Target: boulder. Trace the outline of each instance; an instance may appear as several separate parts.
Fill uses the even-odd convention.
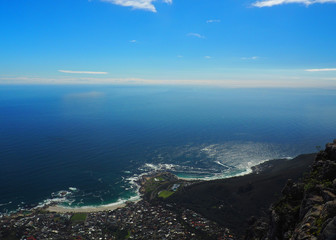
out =
[[[321,172],[321,177],[323,180],[332,181],[335,179],[336,173],[336,163],[335,161],[327,160],[325,163]]]
[[[324,205],[322,210],[321,215],[323,219],[334,218],[332,217],[336,216],[336,200],[332,201],[330,201],[325,204]]]
[[[328,143],[326,146],[325,152],[327,153],[327,156],[329,160],[331,160],[336,161],[336,143],[332,142],[334,143]]]
[[[336,200],[336,195],[330,191],[328,190],[323,190],[321,194],[324,201],[327,202],[331,201]]]
[[[303,195],[303,185],[301,184],[294,183],[293,180],[289,179],[286,184],[282,191],[282,195],[285,196],[290,197],[291,200],[295,200],[302,199]]]
[[[335,240],[336,238],[336,217],[334,217],[327,225],[323,230],[322,234],[321,235],[321,239],[324,240]]]
[[[321,205],[323,202],[323,198],[321,196],[315,195],[308,195],[307,197],[306,195],[302,202],[300,210],[300,219],[304,219],[303,218],[312,207],[316,205]]]

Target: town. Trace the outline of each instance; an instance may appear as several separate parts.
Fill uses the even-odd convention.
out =
[[[182,181],[176,182],[176,180],[171,174],[163,173],[159,173],[154,175],[145,177],[142,184],[144,196],[153,196],[154,191],[156,195],[156,201],[144,200],[136,202],[127,202],[126,206],[118,209],[98,212],[82,213],[63,213],[49,212],[46,207],[20,212],[0,218],[0,239],[9,240],[69,239],[73,240],[96,239],[103,240],[120,239],[196,239],[233,240],[234,237],[228,228],[220,226],[216,223],[205,218],[199,214],[192,210],[179,207],[160,200],[167,198],[185,184],[191,184]]]
[[[186,209],[180,210],[182,214],[179,214],[172,210],[175,206],[164,205],[152,205],[146,201],[135,202],[128,203],[126,207],[117,209],[113,211],[106,211],[91,213],[56,213],[48,212],[42,209],[30,212],[21,212],[11,216],[3,217],[0,220],[0,239],[18,239],[22,240],[57,239],[71,239],[75,240],[86,239],[173,239],[219,239],[232,240],[234,239],[229,230],[222,227],[211,221],[204,218],[192,210]]]

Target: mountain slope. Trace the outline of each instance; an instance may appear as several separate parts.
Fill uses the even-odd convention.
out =
[[[308,171],[310,163],[312,164],[316,154],[301,155],[291,160],[284,159],[268,161],[255,167],[252,174],[243,176],[206,182],[195,184],[178,192],[166,200],[179,206],[192,209],[197,212],[201,213],[205,217],[215,221],[231,230],[237,234],[242,236],[248,226],[248,219],[252,216],[260,217],[267,216],[269,207],[280,195],[281,190],[289,178],[296,180],[302,177],[303,172]]]

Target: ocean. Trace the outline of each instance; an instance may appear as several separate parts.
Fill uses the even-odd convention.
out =
[[[118,203],[139,197],[136,181],[140,175],[156,170],[167,170],[179,176],[188,178],[213,179],[229,177],[248,173],[252,166],[269,159],[284,158],[291,158],[303,153],[313,153],[336,137],[336,94],[335,90],[311,89],[233,89],[201,87],[147,86],[11,86],[2,85],[0,89],[0,208],[1,214],[55,202],[70,207],[95,206]]]

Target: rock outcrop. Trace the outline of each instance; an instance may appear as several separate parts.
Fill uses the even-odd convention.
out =
[[[336,240],[336,140],[327,144],[325,150],[318,153],[309,173],[301,181],[295,182],[289,179],[282,191],[282,197],[275,203],[271,206],[269,219],[255,219],[250,221],[250,226],[245,235],[246,240],[325,240]]]

